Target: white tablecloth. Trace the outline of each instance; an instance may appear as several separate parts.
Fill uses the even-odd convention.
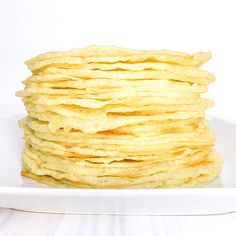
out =
[[[120,235],[123,236],[155,236],[159,235],[164,236],[236,236],[236,213],[220,215],[204,216],[126,216],[90,215],[76,215],[54,214],[45,214],[19,211],[7,209],[0,209],[0,236],[23,236],[27,235],[31,236],[51,236],[55,235],[68,236],[72,235],[87,236],[96,236],[94,235],[108,236],[112,235],[116,236]]]

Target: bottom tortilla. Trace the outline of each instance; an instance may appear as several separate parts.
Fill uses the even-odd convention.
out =
[[[164,173],[158,173],[151,176],[147,179],[143,178],[144,182],[142,182],[142,177],[139,177],[137,183],[134,178],[130,178],[130,184],[122,185],[122,177],[116,178],[110,176],[106,176],[96,177],[96,181],[90,183],[90,179],[88,176],[88,182],[84,175],[80,183],[79,179],[76,181],[69,179],[66,174],[58,171],[52,170],[46,170],[46,171],[34,166],[33,168],[27,165],[27,163],[23,163],[22,175],[34,179],[39,182],[47,185],[52,187],[73,188],[157,188],[196,187],[200,187],[205,185],[209,183],[213,180],[219,175],[222,164],[222,160],[217,152],[213,151],[209,154],[208,160],[193,166],[188,166],[184,168],[178,170],[168,171]]]

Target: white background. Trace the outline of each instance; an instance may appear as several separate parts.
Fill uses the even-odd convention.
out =
[[[122,1],[102,0],[98,1],[46,0],[35,1],[31,0],[0,0],[0,74],[1,78],[0,89],[0,104],[11,104],[12,109],[23,109],[20,100],[14,96],[14,92],[22,88],[21,81],[29,75],[24,61],[40,53],[53,50],[66,50],[77,47],[84,47],[90,44],[115,45],[139,49],[165,49],[185,51],[191,53],[201,50],[212,51],[213,58],[204,68],[214,73],[217,79],[215,83],[211,85],[207,96],[215,100],[216,106],[208,111],[210,113],[234,121],[236,120],[236,110],[235,106],[236,94],[236,75],[235,71],[236,39],[235,33],[236,25],[236,1],[232,0],[215,1],[211,0],[183,1],[179,0],[151,1],[147,0],[141,1]],[[132,224],[132,228],[136,229],[136,235],[140,232],[144,223],[157,225],[164,224],[167,229],[162,235],[185,235],[198,231],[198,235],[218,235],[229,230],[229,223],[232,228],[236,218],[233,214],[232,217],[216,218],[188,218],[188,224],[177,227],[175,223],[186,218],[175,218],[168,223],[168,218],[140,218]],[[41,229],[57,221],[57,216],[49,218],[52,220],[48,222],[48,215],[40,215],[24,214],[24,222],[20,221],[22,214],[12,212],[4,222],[2,235],[18,235],[15,226],[29,223],[31,226],[40,223]],[[73,223],[73,227],[78,227],[76,218],[67,216],[74,219],[67,222],[65,234],[69,235],[69,226]],[[111,227],[110,220],[104,220],[100,222],[101,234],[107,227]],[[119,222],[114,229],[114,235],[125,235],[119,227]],[[28,232],[26,227],[21,227],[21,235]],[[55,226],[50,232],[42,235],[54,235]],[[197,227],[194,222],[202,222]],[[129,222],[122,217],[122,222]],[[3,215],[7,212],[0,209]],[[77,221],[82,222],[80,217]],[[173,230],[174,224],[177,229]],[[161,229],[158,225],[157,231]],[[0,111],[4,113],[5,109]]]

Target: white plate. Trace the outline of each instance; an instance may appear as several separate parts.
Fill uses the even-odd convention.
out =
[[[21,210],[42,212],[61,213],[98,214],[127,214],[160,215],[211,214],[215,214],[231,212],[236,210],[236,126],[218,118],[210,118],[211,126],[217,134],[217,138],[216,149],[220,151],[225,161],[221,177],[216,179],[213,183],[204,188],[186,189],[141,189],[133,190],[79,189],[56,189],[47,187],[34,181],[20,176],[21,164],[21,156],[24,145],[22,138],[22,131],[18,128],[17,121],[20,115],[0,120],[0,143],[1,147],[0,166],[0,207],[12,208]]]

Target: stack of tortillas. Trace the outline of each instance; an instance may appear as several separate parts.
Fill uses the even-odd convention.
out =
[[[214,75],[198,68],[209,59],[211,54],[202,52],[191,55],[183,53],[165,50],[157,51],[141,51],[115,47],[101,46],[90,46],[83,49],[76,49],[66,52],[51,52],[40,55],[26,62],[28,68],[32,71],[32,75],[24,81],[25,89],[17,93],[23,100],[29,115],[20,121],[20,125],[24,132],[24,137],[26,144],[23,156],[22,175],[30,177],[48,185],[58,187],[101,188],[150,188],[200,186],[205,185],[219,175],[222,162],[220,157],[212,148],[216,138],[209,128],[204,111],[212,105],[211,101],[200,97],[200,94],[207,91],[207,85],[214,80]]]

